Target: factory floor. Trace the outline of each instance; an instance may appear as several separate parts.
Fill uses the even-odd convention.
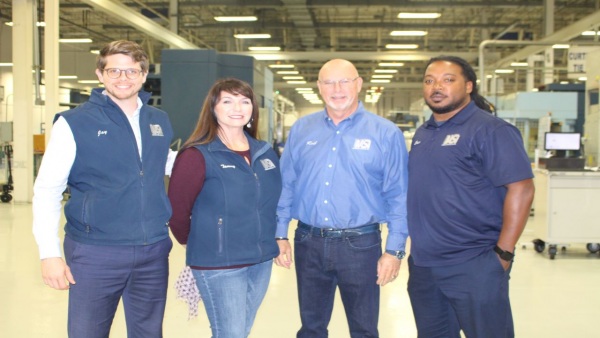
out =
[[[589,337],[598,335],[600,331],[599,307],[600,301],[600,255],[588,252],[584,243],[563,243],[566,250],[560,250],[553,260],[549,259],[547,251],[537,253],[530,241],[535,237],[527,228],[518,246],[511,276],[510,293],[517,337],[536,338]],[[21,338],[66,338],[67,304],[67,292],[53,290],[44,285],[40,276],[40,267],[37,247],[31,233],[31,204],[0,203],[0,337]],[[295,271],[274,267],[270,287],[258,314],[250,338],[270,338],[295,337],[299,324]],[[386,338],[409,338],[417,336],[410,304],[406,289],[408,274],[406,263],[403,263],[399,279],[382,289],[379,328],[380,336]],[[164,323],[164,338],[210,337],[209,323],[202,307],[197,318],[188,321],[186,304],[175,297],[174,282],[184,263],[184,248],[175,244],[170,257],[171,270],[169,294]],[[342,304],[338,296],[329,328],[331,338],[349,337]],[[123,310],[120,306],[113,324],[111,338],[126,338]]]

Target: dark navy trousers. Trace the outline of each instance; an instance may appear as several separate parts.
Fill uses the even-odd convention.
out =
[[[415,266],[412,256],[408,258],[409,270],[408,291],[412,306],[418,332],[418,338],[460,338],[461,329],[467,338],[501,338],[514,337],[514,330],[509,299],[509,289],[510,267],[507,272],[503,268],[496,253],[491,249],[463,263],[448,266],[432,267],[423,267]]]
[[[150,245],[130,246],[120,245],[106,246],[82,244],[65,236],[64,247],[65,257],[76,283],[71,285],[69,291],[68,318],[68,335],[72,338],[108,338],[112,322],[119,303],[122,297],[126,320],[127,338],[162,338],[162,326],[166,301],[169,268],[168,257],[173,244],[170,237]]]

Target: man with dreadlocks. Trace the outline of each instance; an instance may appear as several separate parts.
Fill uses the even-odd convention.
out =
[[[514,331],[508,291],[508,282],[516,243],[526,223],[534,193],[531,167],[518,129],[493,115],[491,105],[477,92],[475,72],[465,60],[451,56],[440,56],[430,60],[424,74],[423,95],[433,114],[415,133],[409,157],[408,222],[411,245],[408,288],[419,337],[460,337],[461,329],[467,337],[514,337]]]

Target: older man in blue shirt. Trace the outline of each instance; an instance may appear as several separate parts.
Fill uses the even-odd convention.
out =
[[[288,224],[292,218],[299,220],[294,240],[300,311],[302,326],[296,337],[328,337],[327,328],[331,316],[336,288],[339,287],[347,318],[351,337],[378,337],[379,288],[397,278],[408,235],[406,213],[407,173],[407,152],[402,132],[393,123],[366,110],[358,97],[363,82],[353,64],[347,60],[335,59],[326,63],[320,70],[318,84],[320,93],[326,105],[326,109],[299,119],[291,129],[281,160],[283,190],[278,209],[278,225],[277,232],[280,255],[274,260],[277,265],[289,268],[292,262],[291,246],[287,240]],[[387,223],[388,233],[385,253],[382,254],[380,223]]]

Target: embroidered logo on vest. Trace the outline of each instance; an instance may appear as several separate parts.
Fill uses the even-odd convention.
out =
[[[274,163],[269,159],[261,159],[260,161],[265,170],[265,171],[275,169],[276,167]]]
[[[161,126],[157,124],[150,124],[150,129],[152,137],[153,136],[164,136]]]

